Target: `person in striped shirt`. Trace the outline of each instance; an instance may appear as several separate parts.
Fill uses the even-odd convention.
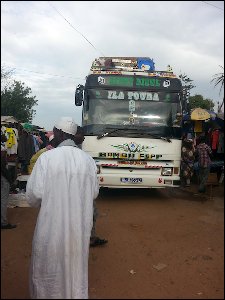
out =
[[[204,136],[200,136],[199,138],[198,145],[196,148],[196,156],[198,161],[199,167],[199,178],[200,182],[198,190],[199,193],[205,193],[206,189],[206,183],[209,175],[210,169],[211,160],[212,152],[211,148],[206,144],[206,137]]]

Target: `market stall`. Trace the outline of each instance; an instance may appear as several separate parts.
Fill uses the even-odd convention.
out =
[[[20,123],[17,119],[12,116],[1,116],[1,134],[5,136],[6,142],[1,142],[2,145],[7,153],[7,167],[10,173],[13,182],[17,182],[20,187],[24,187],[29,175],[28,174],[27,166],[29,165],[31,157],[38,151],[43,148],[46,147],[46,143],[48,139],[46,135],[47,131],[43,128],[29,123]]]

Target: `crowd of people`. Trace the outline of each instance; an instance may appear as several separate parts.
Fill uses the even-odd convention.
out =
[[[37,151],[31,158],[27,166],[29,175],[26,187],[26,199],[31,207],[39,207],[39,214],[33,238],[30,279],[30,291],[32,299],[49,299],[53,298],[64,299],[88,299],[88,261],[89,247],[100,246],[109,242],[96,236],[95,227],[97,215],[96,199],[99,192],[96,166],[93,158],[81,149],[84,138],[83,129],[76,124],[71,117],[63,117],[54,125],[53,132],[45,147]],[[7,222],[7,209],[10,181],[6,166],[6,159],[2,159],[1,186],[2,193],[1,200],[1,229],[13,229],[17,226]],[[6,152],[2,145],[1,151],[2,157],[6,157]],[[2,141],[5,139],[2,134]]]
[[[96,199],[99,193],[99,185],[97,177],[97,170],[95,162],[91,156],[81,149],[84,138],[83,129],[70,117],[63,117],[54,125],[53,134],[49,136],[45,146],[35,152],[25,164],[29,175],[26,187],[26,198],[30,206],[40,208],[33,238],[30,271],[30,291],[32,299],[88,299],[88,265],[89,247],[103,245],[108,241],[96,236],[95,227],[97,215]],[[192,177],[194,173],[194,164],[198,164],[199,185],[198,193],[205,193],[207,180],[210,170],[212,151],[206,141],[205,136],[199,136],[195,144],[193,140],[184,136],[182,146],[181,177],[183,185],[190,186]],[[17,226],[9,223],[7,219],[7,204],[11,180],[6,167],[6,149],[1,145],[1,165],[2,169],[1,176],[1,229],[13,229]],[[5,140],[2,134],[1,141]]]
[[[200,194],[206,192],[206,185],[207,181],[210,171],[211,160],[213,156],[212,149],[207,143],[206,136],[200,135],[196,140],[196,145],[193,139],[188,139],[185,135],[183,138],[181,152],[181,178],[182,186],[190,186],[192,177],[193,177],[195,171],[196,171],[199,185],[198,190]]]

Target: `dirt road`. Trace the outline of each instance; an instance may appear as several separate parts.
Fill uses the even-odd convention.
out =
[[[224,299],[224,204],[222,187],[215,187],[213,192],[214,198],[203,203],[193,196],[191,192],[163,190],[112,190],[100,194],[97,203],[99,210],[99,217],[97,223],[97,232],[100,237],[108,238],[109,242],[105,247],[90,248],[89,267],[89,295],[91,299]],[[19,224],[15,230],[2,230],[1,245],[2,252],[1,279],[1,299],[29,299],[28,280],[28,274],[31,250],[31,243],[38,210],[31,208],[11,208],[8,213],[10,222]]]

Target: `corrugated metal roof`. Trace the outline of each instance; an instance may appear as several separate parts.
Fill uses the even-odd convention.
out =
[[[19,123],[17,119],[15,117],[11,116],[1,116],[1,121],[2,125],[4,123]]]

